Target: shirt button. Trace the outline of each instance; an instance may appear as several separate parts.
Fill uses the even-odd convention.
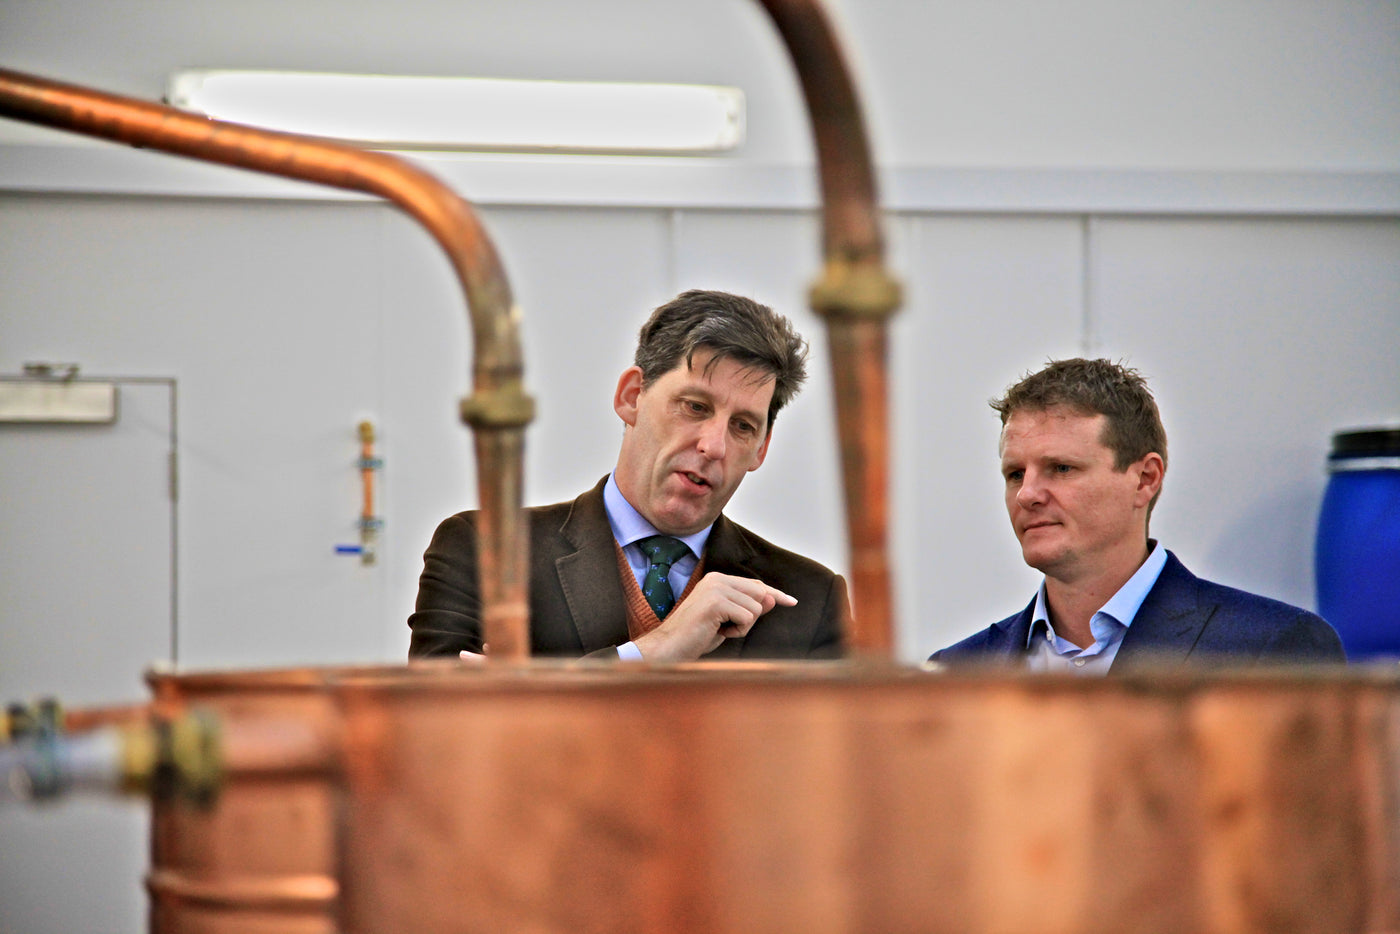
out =
[[[1083,667],[1086,663],[1086,659],[1082,658],[1076,658],[1072,661],[1075,667]]]

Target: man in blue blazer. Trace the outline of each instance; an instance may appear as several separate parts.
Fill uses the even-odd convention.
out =
[[[989,664],[1094,675],[1164,665],[1216,666],[1346,661],[1339,637],[1321,617],[1297,607],[1197,578],[1171,553],[1147,535],[1150,516],[1160,493],[1167,465],[1167,443],[1157,406],[1140,373],[1106,360],[1059,360],[1020,381],[992,405],[1003,421],[1000,446],[1007,511],[1027,564],[1045,573],[1041,587],[1025,610],[932,655],[930,661],[944,665]]]

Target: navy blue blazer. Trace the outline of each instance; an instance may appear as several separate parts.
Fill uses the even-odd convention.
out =
[[[1169,550],[1166,564],[1129,627],[1111,667],[1113,673],[1153,666],[1227,667],[1259,664],[1318,663],[1345,663],[1345,655],[1339,636],[1322,617],[1292,605],[1197,578]],[[947,665],[1020,665],[1024,660],[1035,603],[1034,598],[1024,610],[932,655],[929,660]]]

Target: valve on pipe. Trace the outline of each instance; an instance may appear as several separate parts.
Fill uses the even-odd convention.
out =
[[[209,712],[194,710],[171,716],[150,714],[76,733],[65,732],[61,705],[48,698],[29,707],[11,705],[5,712],[3,734],[11,740],[0,748],[0,800],[48,801],[76,792],[109,793],[148,796],[163,800],[180,799],[205,807],[215,800],[224,774],[219,721]]]

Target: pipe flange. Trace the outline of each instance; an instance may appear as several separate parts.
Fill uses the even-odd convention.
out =
[[[822,276],[809,288],[809,301],[813,311],[825,317],[844,317],[866,319],[887,319],[900,307],[903,297],[901,284],[886,272],[883,266],[869,263],[853,263],[846,260],[837,259],[827,261]]]
[[[198,806],[206,807],[214,801],[222,784],[223,766],[221,735],[218,719],[209,711],[195,710],[169,724],[167,739],[168,759],[177,794]]]
[[[218,719],[209,711],[195,710],[173,719],[159,719],[130,725],[122,731],[121,754],[122,787],[127,793],[148,794],[158,800],[181,798],[200,806],[209,806],[217,796],[223,778],[223,766]]]
[[[529,424],[535,417],[534,399],[524,392],[519,383],[512,383],[499,388],[474,391],[472,395],[462,399],[460,405],[461,420],[474,429],[505,428],[518,428]]]

